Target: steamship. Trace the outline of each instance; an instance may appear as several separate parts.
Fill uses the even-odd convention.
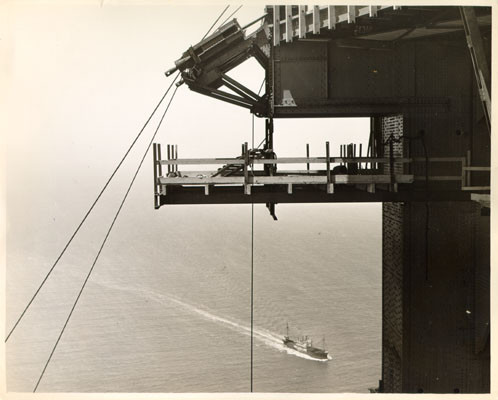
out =
[[[283,344],[288,347],[302,353],[314,358],[319,359],[328,359],[328,351],[313,346],[312,341],[308,336],[304,336],[300,338],[295,339],[291,339],[289,335],[289,328],[287,323],[287,333],[283,339]]]

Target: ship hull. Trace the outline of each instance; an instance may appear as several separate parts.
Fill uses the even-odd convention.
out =
[[[292,340],[287,338],[283,338],[283,344],[287,347],[309,356],[316,359],[328,359],[328,352],[311,346],[306,347],[300,344],[299,344]]]

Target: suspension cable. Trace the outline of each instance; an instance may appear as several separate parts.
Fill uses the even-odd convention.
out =
[[[128,196],[150,148],[157,134],[165,116],[178,89],[178,87],[176,87],[163,114],[139,164],[131,181],[125,194],[108,230],[89,271],[83,283],[64,324],[55,344],[35,386],[33,392],[36,392],[37,389],[51,360],[61,338],[67,326],[77,304],[95,266],[117,219]]]
[[[127,150],[114,170],[81,221],[60,253],[50,269],[27,304],[8,334],[5,339],[5,343],[6,343],[20,322],[51,274],[84,223],[96,205],[119,169],[140,137],[161,104],[166,97],[172,86],[179,74],[177,75],[157,104],[152,112]]]
[[[149,143],[133,177],[120,205],[108,230],[95,259],[76,298],[74,303],[56,342],[42,371],[34,389],[33,393],[36,391],[41,381],[62,336],[75,308],[93,270],[104,246],[117,218],[118,217],[143,163],[152,144],[158,132],[164,118],[175,96],[179,86],[176,86],[174,91],[166,108]],[[180,75],[179,71],[156,107],[144,126],[140,132],[141,134],[152,117],[177,79]],[[229,7],[228,5],[218,17],[211,27],[206,33],[203,38],[204,39],[208,34],[212,28]],[[13,329],[8,335],[12,334]],[[113,173],[114,175],[117,170]],[[120,164],[124,161],[122,160]]]
[[[223,15],[230,6],[231,5],[227,5],[225,8],[218,17],[213,23],[204,36],[201,41],[205,39],[208,35],[212,29]]]
[[[240,7],[241,9],[243,5],[240,5],[237,9],[230,14],[230,15],[219,25],[222,26],[236,13],[240,10]]]

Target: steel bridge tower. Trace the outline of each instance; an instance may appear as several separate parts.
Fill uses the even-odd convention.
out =
[[[266,140],[263,149],[251,149],[244,143],[240,155],[222,159],[180,159],[174,147],[168,147],[168,158],[162,159],[160,145],[154,145],[155,208],[172,204],[265,203],[274,217],[276,203],[341,202],[382,202],[383,237],[382,286],[382,374],[378,391],[387,392],[477,393],[490,391],[490,174],[491,93],[490,89],[491,9],[486,7],[356,6],[267,6],[263,17],[254,22],[259,27],[251,34],[235,20],[228,22],[211,35],[186,51],[167,74],[180,70],[183,84],[195,91],[246,108],[259,117],[266,118]],[[332,155],[326,143],[322,157],[276,158],[273,146],[273,118],[368,117],[372,120],[368,149],[361,149],[353,144],[341,145],[340,154]],[[249,57],[254,57],[266,71],[265,93],[260,95],[231,78],[227,73]],[[183,164],[220,164],[216,170],[204,176],[190,176],[178,167]],[[303,164],[300,171],[285,172],[286,164]],[[321,170],[310,170],[309,163],[323,165]]]

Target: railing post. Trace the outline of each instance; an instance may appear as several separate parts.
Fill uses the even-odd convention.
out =
[[[174,145],[174,159],[177,160],[178,158],[178,145]],[[174,167],[174,171],[177,172],[178,172],[178,164],[175,164]]]
[[[154,184],[153,189],[154,187],[154,208],[157,209],[160,207],[160,201],[158,187],[159,187],[158,182],[158,145],[155,143],[153,143],[153,166]]]
[[[246,141],[244,144],[244,192],[247,196],[251,194],[251,187],[249,183],[249,173],[248,169],[249,163],[249,157],[248,144]]]
[[[466,157],[462,157],[461,162],[461,187],[462,191],[463,189],[466,185],[466,172],[467,172],[465,167],[467,166],[466,159],[467,161]]]
[[[334,188],[332,183],[331,182],[330,160],[329,142],[327,140],[326,145],[326,157],[327,177],[327,193],[330,194],[334,193]]]
[[[285,5],[285,30],[286,30],[285,34],[285,38],[286,42],[292,42],[293,38],[293,33],[292,12],[292,6],[290,5]]]
[[[306,156],[308,160],[307,165],[306,163],[307,167],[307,171],[309,174],[310,169],[309,156],[310,158],[309,149],[309,145],[307,142],[306,147]]]
[[[299,29],[298,28],[299,34],[299,38],[305,38],[307,29],[306,22],[306,13],[305,6],[299,5],[298,8],[298,13],[299,13],[298,17],[298,21]]]
[[[397,187],[396,186],[395,182],[394,163],[394,145],[392,137],[391,137],[389,141],[389,162],[390,182],[390,190],[396,192]]]
[[[352,144],[353,149],[352,154],[353,158],[356,158],[357,155],[356,150],[356,144]],[[354,163],[353,164],[353,170],[354,170],[356,174],[358,170],[358,163],[356,162]]]
[[[359,147],[359,157],[362,158],[362,145],[360,142]],[[362,163],[360,160],[359,164],[359,168],[361,171],[362,167]]]
[[[171,158],[171,151],[170,146],[171,148],[170,144],[167,144],[167,156],[168,162]],[[171,171],[171,166],[172,165],[168,164],[168,175]]]
[[[159,162],[156,162],[156,163],[158,170],[158,175],[161,176],[162,176],[162,165],[160,162],[161,158],[161,146],[160,144],[156,144],[157,151],[156,154],[156,160]]]
[[[274,4],[273,9],[273,44],[274,46],[278,46],[280,42],[280,6]]]
[[[336,29],[336,19],[337,21],[336,15],[336,11],[335,6],[328,6],[328,27],[330,30],[335,29]]]

